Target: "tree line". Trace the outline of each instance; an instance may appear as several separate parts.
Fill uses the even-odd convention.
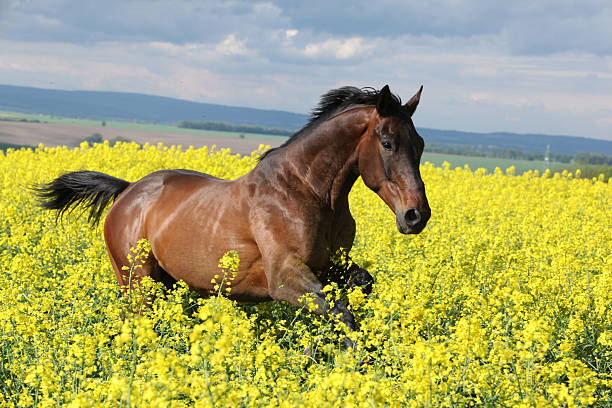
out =
[[[18,150],[22,148],[34,148],[34,146],[30,145],[13,144],[11,143],[0,142],[0,151],[7,151],[5,150],[11,149]]]
[[[285,129],[274,128],[252,125],[238,125],[215,121],[199,121],[185,120],[178,123],[178,127],[183,128],[207,130],[232,132],[260,134],[284,136],[289,136],[293,135],[294,131]]]
[[[542,152],[532,152],[524,151],[518,147],[508,147],[502,148],[492,145],[488,146],[480,145],[460,145],[431,143],[426,143],[425,148],[425,152],[449,154],[478,157],[489,157],[510,159],[531,160],[544,160],[546,155]],[[574,159],[574,155],[568,154],[549,152],[549,159],[554,162],[569,163]],[[587,155],[590,153],[581,153]]]
[[[612,166],[612,156],[609,156],[602,153],[577,153],[574,158],[575,162],[580,164],[603,165],[608,165]]]

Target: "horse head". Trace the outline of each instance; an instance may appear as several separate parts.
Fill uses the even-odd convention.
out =
[[[419,166],[425,143],[416,130],[411,118],[419,102],[422,87],[405,105],[401,105],[398,98],[391,94],[389,87],[385,86],[380,92],[376,106],[373,110],[367,129],[361,138],[358,148],[358,163],[360,175],[367,186],[379,195],[396,215],[396,225],[401,234],[417,234],[422,231],[430,218],[431,212],[425,192],[425,188],[420,173]]]

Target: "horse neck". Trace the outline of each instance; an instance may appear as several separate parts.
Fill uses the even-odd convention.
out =
[[[276,167],[280,171],[289,171],[293,175],[287,179],[306,187],[312,191],[322,205],[335,209],[348,205],[348,195],[359,174],[357,163],[358,156],[357,150],[361,137],[367,128],[372,108],[366,107],[361,107],[348,110],[331,118],[320,124],[308,134],[303,135],[274,156]]]

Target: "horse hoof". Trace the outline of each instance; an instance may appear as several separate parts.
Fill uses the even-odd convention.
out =
[[[350,276],[349,285],[350,288],[357,287],[361,287],[363,292],[368,296],[372,291],[372,286],[374,282],[373,278],[368,271],[362,268],[360,268]]]
[[[345,337],[343,341],[347,349],[350,349],[354,351],[356,350],[356,346],[354,342],[348,337]]]

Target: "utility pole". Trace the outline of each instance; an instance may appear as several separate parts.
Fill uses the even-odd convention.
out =
[[[546,147],[545,155],[544,159],[546,168],[546,170],[549,170],[550,168],[550,144],[547,144]]]

